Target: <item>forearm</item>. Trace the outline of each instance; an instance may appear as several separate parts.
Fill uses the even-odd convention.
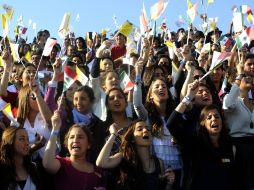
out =
[[[133,98],[133,103],[134,109],[138,117],[144,119],[142,120],[147,120],[148,114],[147,110],[146,109],[142,103],[142,96],[141,83],[134,85]]]
[[[116,137],[116,134],[111,134],[109,138],[104,145],[99,154],[96,161],[96,165],[103,168],[111,168],[115,166],[111,166],[110,161],[110,156],[111,150],[113,146],[114,141]]]
[[[47,104],[45,102],[41,95],[40,94],[36,96],[37,103],[39,108],[40,113],[41,113],[44,120],[49,124],[51,123],[51,120],[52,112],[49,108]]]
[[[182,87],[180,96],[180,100],[184,99],[183,98],[187,93],[188,88],[188,84],[192,83],[194,79],[193,78],[193,71],[189,71],[191,72],[188,72],[187,76]]]
[[[48,141],[44,154],[43,159],[43,165],[46,170],[50,170],[55,167],[55,161],[56,161],[55,157],[56,143],[57,139],[57,135],[52,135],[51,135],[49,140]],[[54,130],[53,129],[52,134],[54,134],[54,131],[57,132],[57,130]]]
[[[8,95],[7,90],[9,78],[10,72],[11,74],[11,69],[7,68],[4,68],[4,72],[1,80],[0,92],[0,96],[6,97]]]

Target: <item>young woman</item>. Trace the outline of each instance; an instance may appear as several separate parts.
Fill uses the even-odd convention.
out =
[[[22,126],[27,130],[29,138],[29,143],[31,147],[31,152],[34,152],[33,158],[37,158],[37,156],[42,157],[44,150],[40,149],[45,145],[45,139],[48,139],[50,134],[49,129],[50,131],[50,120],[52,113],[51,111],[43,99],[39,90],[38,84],[34,81],[20,89],[18,98],[19,98],[18,110],[17,115],[17,120],[20,124]],[[36,150],[40,150],[39,151],[35,153]]]
[[[178,145],[174,142],[173,137],[170,133],[166,127],[167,120],[170,114],[174,108],[174,102],[171,97],[168,90],[167,85],[164,80],[158,79],[154,80],[151,85],[148,91],[146,98],[146,103],[145,107],[142,103],[141,81],[138,80],[140,72],[139,68],[136,69],[136,75],[137,82],[134,88],[133,103],[137,116],[148,122],[150,126],[152,126],[151,132],[153,136],[152,145],[155,155],[163,161],[166,168],[173,168],[176,175],[176,180],[174,186],[175,189],[179,189],[180,187],[182,163],[181,158],[181,154]]]
[[[234,161],[233,148],[226,128],[223,122],[221,111],[217,106],[211,104],[204,107],[201,111],[197,133],[193,133],[188,123],[183,123],[182,120],[183,114],[188,106],[191,104],[191,101],[184,98],[182,102],[177,107],[170,117],[167,126],[170,131],[174,136],[185,151],[185,159],[188,158],[191,162],[191,174],[187,177],[190,184],[190,189],[197,190],[205,189],[209,190],[216,189],[237,189],[237,182],[234,176],[235,172],[234,167]],[[199,89],[199,82],[196,81],[188,85],[188,89],[187,96],[194,97]]]
[[[116,189],[122,189],[120,190],[129,189],[152,189],[150,190],[165,189],[166,184],[172,185],[174,178],[174,174],[172,170],[168,170],[164,171],[163,163],[156,157],[151,155],[150,151],[151,141],[151,134],[145,122],[141,120],[137,120],[131,124],[128,128],[127,132],[123,135],[120,151],[111,156],[110,155],[113,144],[117,135],[117,124],[112,124],[110,127],[110,136],[99,155],[97,161],[96,160],[97,165],[103,168],[114,168],[119,166],[121,171],[121,175],[117,178],[119,179],[117,184],[115,184]],[[163,177],[165,180],[164,182]]]
[[[254,188],[254,172],[252,168],[254,168],[253,160],[254,158],[254,114],[253,116],[254,105],[253,100],[249,98],[250,91],[253,87],[253,76],[249,71],[248,75],[246,71],[246,74],[242,73],[237,77],[235,82],[232,86],[230,92],[224,97],[223,106],[225,113],[226,124],[230,130],[229,134],[232,138],[233,143],[236,149],[236,163],[238,176],[241,184],[242,189],[250,189]]]
[[[97,188],[102,187],[102,175],[100,170],[88,161],[86,157],[88,152],[92,145],[92,138],[87,126],[83,125],[76,124],[71,127],[65,137],[65,145],[68,149],[70,157],[55,157],[56,144],[57,136],[59,135],[59,131],[61,127],[61,119],[59,113],[56,111],[53,116],[52,119],[53,130],[52,130],[50,138],[47,145],[43,159],[43,165],[47,171],[54,175],[55,185],[55,190],[65,190],[74,189],[81,190],[85,189],[89,190],[93,190]]]
[[[29,142],[28,135],[25,129],[20,127],[19,128],[11,126],[6,128],[2,136],[0,152],[0,183],[1,189],[6,190],[38,190],[42,189],[39,176],[37,170],[35,163],[32,163],[29,152],[30,148],[29,147]]]

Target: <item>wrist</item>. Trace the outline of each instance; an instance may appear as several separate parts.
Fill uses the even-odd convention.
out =
[[[51,131],[50,138],[54,137],[58,137],[60,133],[59,129],[54,129]]]
[[[193,96],[189,95],[187,95],[182,99],[181,103],[185,104],[187,106],[191,104],[193,99]]]

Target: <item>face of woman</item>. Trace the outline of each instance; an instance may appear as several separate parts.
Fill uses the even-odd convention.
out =
[[[217,83],[218,81],[219,83],[223,75],[223,71],[222,68],[218,67],[220,68],[215,69],[211,74],[211,78],[213,82]]]
[[[68,138],[68,150],[71,156],[77,156],[84,157],[85,156],[87,151],[90,147],[90,145],[88,141],[88,138],[86,134],[82,129],[83,128],[78,127],[74,127],[73,129],[72,127],[70,134]]]
[[[198,90],[195,96],[195,100],[194,103],[199,106],[204,106],[211,105],[212,103],[212,96],[209,89],[205,86],[200,86],[199,85]]]
[[[101,63],[100,65],[101,69],[101,70],[109,72],[107,71],[113,71],[113,65],[112,61],[108,59],[104,59]]]
[[[11,81],[15,83],[18,83],[19,81],[18,72],[18,68],[15,66],[13,66],[11,76]]]
[[[77,49],[82,49],[83,44],[81,40],[77,39],[76,42]]]
[[[91,110],[92,106],[92,102],[91,102],[89,97],[86,92],[80,91],[79,92],[75,92],[74,94],[73,103],[74,106],[77,110],[78,111],[85,114],[89,112]]]
[[[118,90],[114,90],[110,92],[107,104],[108,108],[111,112],[121,112],[125,111],[125,109],[127,105],[127,103],[123,94]]]
[[[32,79],[35,77],[36,70],[35,67],[31,66],[27,66],[29,67],[26,67],[23,73],[21,79],[23,87],[24,86],[28,84],[29,84],[29,83],[31,80]]]
[[[28,135],[25,129],[19,129],[21,130],[17,130],[16,133],[14,143],[14,149],[15,155],[25,157],[23,156],[27,156],[29,153],[29,142]]]
[[[115,88],[119,87],[119,79],[116,73],[112,72],[108,73],[106,78],[105,80],[105,84],[104,88],[106,92],[107,91],[113,88]]]
[[[169,97],[167,86],[165,82],[161,80],[156,80],[153,84],[151,88],[152,88],[151,92],[151,96],[150,97],[152,100],[157,102],[166,101]]]
[[[218,135],[220,132],[222,128],[222,119],[217,109],[213,109],[209,111],[205,119],[205,123],[204,121],[205,127],[210,135]]]
[[[134,135],[135,142],[137,146],[150,146],[151,144],[151,134],[149,129],[148,128],[148,127],[145,122],[141,121],[139,122],[137,122],[135,126]]]
[[[66,92],[66,97],[69,102],[73,102],[74,94],[74,93],[78,88],[79,86],[75,81],[68,89]]]
[[[161,80],[165,80],[165,75],[162,69],[158,68],[156,69],[155,69],[153,77],[153,80],[160,79]]]
[[[250,75],[243,74],[242,77],[240,85],[240,89],[248,91],[252,88],[253,82],[253,77]]]

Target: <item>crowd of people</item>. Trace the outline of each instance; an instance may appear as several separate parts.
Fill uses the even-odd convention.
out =
[[[192,27],[187,30],[180,28],[175,32],[162,32],[157,35],[141,35],[141,48],[129,52],[126,35],[116,31],[113,39],[97,32],[93,38],[76,37],[67,35],[62,46],[55,44],[49,56],[42,55],[46,41],[51,37],[48,30],[40,30],[33,42],[29,43],[20,37],[14,42],[6,38],[1,38],[1,58],[3,64],[0,68],[0,89],[1,103],[11,104],[13,120],[0,111],[0,130],[1,134],[0,151],[0,190],[38,190],[42,189],[71,190],[136,190],[140,189],[165,190],[254,190],[254,55],[253,51],[254,43],[246,44],[242,47],[237,47],[235,40],[238,34],[231,30],[224,34],[216,27],[207,34]],[[66,67],[75,73],[77,68],[89,79],[86,81],[75,80],[66,90]],[[225,60],[211,71],[212,60],[214,52],[231,52],[229,59]],[[19,62],[14,60],[11,43],[18,43]],[[127,89],[124,85],[121,75],[125,71],[133,86]],[[203,77],[210,70],[210,75]],[[208,44],[209,48],[204,48]]]

